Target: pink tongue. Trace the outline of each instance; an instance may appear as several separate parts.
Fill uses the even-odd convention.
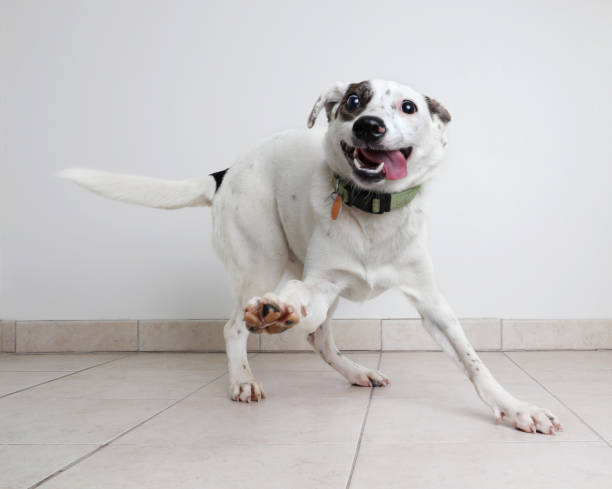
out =
[[[386,178],[390,180],[395,180],[403,178],[407,176],[407,162],[405,157],[399,150],[387,151],[375,151],[365,148],[360,149],[369,160],[379,162],[384,162],[384,167]]]

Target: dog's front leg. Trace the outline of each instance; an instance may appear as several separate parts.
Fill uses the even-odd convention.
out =
[[[250,300],[245,308],[244,319],[248,329],[253,332],[265,330],[270,333],[278,333],[294,326],[299,326],[308,333],[312,333],[326,320],[329,310],[336,301],[341,291],[341,286],[326,279],[314,278],[305,278],[304,281],[294,280],[289,281],[278,294],[270,292],[261,297],[255,297]]]
[[[498,423],[504,418],[513,424],[515,428],[527,432],[539,432],[547,434],[552,434],[561,428],[559,421],[551,412],[517,399],[509,393],[502,387],[479,357],[465,335],[462,327],[444,298],[438,291],[434,290],[424,293],[409,293],[423,319],[424,327],[440,345],[459,365],[466,373],[473,384],[479,396],[492,410]]]

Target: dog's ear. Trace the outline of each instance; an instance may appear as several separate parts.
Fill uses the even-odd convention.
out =
[[[426,96],[425,97],[431,117],[435,136],[439,141],[443,147],[447,145],[446,128],[451,119],[450,113],[438,101]]]
[[[425,95],[425,99],[427,103],[432,119],[438,118],[444,125],[451,121],[451,116],[449,112],[437,101]]]
[[[310,129],[314,124],[321,110],[325,107],[328,123],[331,118],[331,113],[333,108],[343,97],[348,85],[347,83],[340,82],[336,82],[327,90],[321,94],[315,103],[309,116],[307,125]]]

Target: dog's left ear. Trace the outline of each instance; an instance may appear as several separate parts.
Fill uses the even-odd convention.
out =
[[[330,121],[332,109],[337,103],[341,101],[348,86],[348,84],[343,82],[336,82],[327,90],[321,94],[315,103],[309,116],[307,124],[309,128],[312,128],[322,108],[325,108],[328,122]]]
[[[451,116],[449,112],[437,101],[425,95],[425,99],[427,103],[432,119],[438,118],[444,125],[451,121]]]

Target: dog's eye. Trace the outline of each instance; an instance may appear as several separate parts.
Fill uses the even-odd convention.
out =
[[[408,100],[404,100],[401,105],[401,108],[404,113],[411,114],[417,112],[417,106],[412,101]]]
[[[352,95],[349,95],[345,103],[346,107],[350,110],[354,110],[360,107],[360,100],[359,96],[355,94],[350,94]]]

